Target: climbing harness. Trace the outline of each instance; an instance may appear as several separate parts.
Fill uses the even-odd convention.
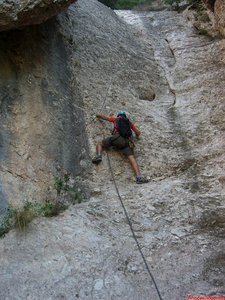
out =
[[[152,273],[151,272],[146,260],[146,259],[140,245],[134,231],[132,223],[125,206],[119,191],[115,178],[113,170],[108,152],[106,152],[109,168],[114,185],[119,199],[123,209],[125,215],[131,231],[137,246],[145,265],[147,271],[154,285],[158,295],[159,299],[162,300],[162,297],[156,282]],[[102,126],[104,127],[104,123],[103,122],[99,120]],[[104,137],[105,139],[105,135],[103,132]],[[105,104],[105,101],[104,102]]]

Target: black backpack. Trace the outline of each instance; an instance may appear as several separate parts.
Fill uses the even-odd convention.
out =
[[[125,138],[130,138],[132,135],[131,124],[128,118],[121,117],[117,117],[116,120],[116,126],[118,131],[120,135],[121,136]]]

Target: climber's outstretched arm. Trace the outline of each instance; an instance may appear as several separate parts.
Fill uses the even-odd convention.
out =
[[[102,119],[108,121],[109,121],[110,117],[100,113],[97,113],[96,116],[97,118]]]

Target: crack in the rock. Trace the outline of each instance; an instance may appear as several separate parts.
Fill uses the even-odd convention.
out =
[[[164,40],[166,41],[168,45],[168,49],[169,49],[172,55],[174,60],[174,64],[176,64],[176,57],[174,51],[171,47],[169,42],[167,38]]]

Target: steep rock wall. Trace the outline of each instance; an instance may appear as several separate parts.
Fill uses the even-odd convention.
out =
[[[83,170],[79,162],[87,155],[87,141],[84,128],[84,114],[82,110],[82,101],[76,79],[70,68],[71,62],[72,42],[65,39],[60,31],[60,26],[55,18],[40,26],[33,26],[23,30],[0,33],[0,81],[1,95],[0,99],[1,119],[0,153],[1,165],[0,169],[1,177],[1,198],[0,202],[3,210],[9,204],[20,205],[26,200],[37,200],[49,198],[54,181],[54,177],[58,174],[70,173],[72,178]]]
[[[96,142],[110,133],[111,126],[104,126],[93,118],[97,111],[108,113],[124,109],[143,132],[140,141],[136,142],[135,152],[142,172],[151,177],[149,184],[140,186],[135,184],[133,174],[127,161],[121,154],[109,151],[112,166],[122,199],[132,222],[134,231],[161,293],[163,299],[185,299],[187,295],[225,294],[224,219],[225,201],[224,108],[224,77],[224,41],[201,35],[183,19],[183,15],[170,11],[137,13],[133,11],[115,13],[94,0],[83,0],[70,7],[68,12],[57,17],[55,30],[60,28],[60,35],[69,47],[68,58],[74,81],[72,93],[83,100],[83,109],[85,116],[85,125],[91,152],[94,156]],[[73,206],[56,218],[41,218],[34,221],[23,235],[12,230],[0,242],[0,261],[1,265],[0,298],[39,299],[62,299],[103,300],[108,299],[141,300],[158,299],[155,288],[148,274],[134,240],[116,193],[105,154],[100,166],[92,166],[86,155],[80,163],[81,167],[87,165],[86,175],[78,174],[79,179],[89,186],[91,193],[89,201]],[[5,141],[11,136],[6,133],[2,135]],[[52,48],[46,40],[47,52]],[[60,66],[58,53],[55,58]]]

